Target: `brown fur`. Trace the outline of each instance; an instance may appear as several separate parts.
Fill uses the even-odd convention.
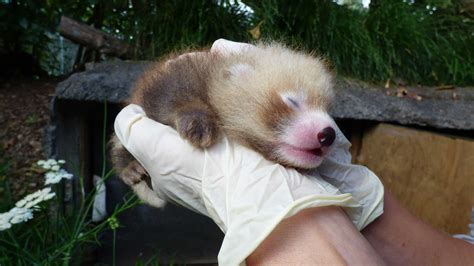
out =
[[[312,107],[323,110],[327,107],[332,94],[331,87],[332,79],[323,62],[307,54],[292,51],[278,44],[260,44],[257,48],[241,54],[224,57],[206,52],[200,52],[190,55],[174,56],[150,67],[136,83],[130,102],[142,106],[148,117],[173,127],[195,147],[208,147],[214,144],[223,130],[230,138],[259,152],[268,159],[287,165],[292,165],[276,154],[274,148],[281,132],[294,116],[294,112],[281,98],[280,93],[293,92],[304,94],[306,103]],[[114,137],[113,142],[112,159],[120,177],[133,187],[141,182],[140,174],[144,173],[143,169],[137,169],[137,163],[130,163],[135,161]]]

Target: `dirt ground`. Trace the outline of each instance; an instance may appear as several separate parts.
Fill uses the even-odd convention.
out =
[[[6,193],[6,184],[8,184],[14,198],[20,197],[26,193],[34,191],[43,186],[44,181],[42,175],[38,173],[32,172],[32,166],[36,161],[46,158],[43,149],[43,138],[45,126],[49,123],[50,115],[50,105],[54,92],[55,85],[61,80],[48,78],[36,80],[30,79],[17,79],[5,81],[0,80],[0,183],[4,184],[0,189],[0,200]]]

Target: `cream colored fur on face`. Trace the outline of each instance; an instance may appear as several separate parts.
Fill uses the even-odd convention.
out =
[[[274,93],[283,94],[294,94],[303,99],[305,108],[325,111],[333,95],[332,88],[332,76],[327,69],[322,60],[306,53],[293,51],[279,44],[272,43],[268,44],[260,44],[253,48],[247,48],[241,53],[229,55],[223,66],[216,67],[212,76],[209,93],[211,104],[217,108],[224,125],[232,125],[234,128],[227,128],[228,131],[250,132],[250,135],[273,142],[278,140],[278,133],[264,126],[261,115],[269,105],[270,95]],[[282,130],[287,126],[288,118],[282,117],[281,122]],[[247,115],[242,117],[241,113],[246,111]]]

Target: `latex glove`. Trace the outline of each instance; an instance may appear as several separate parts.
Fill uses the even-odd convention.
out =
[[[324,179],[336,187],[341,191],[347,193],[351,193],[364,208],[362,210],[348,209],[345,212],[351,212],[353,218],[360,215],[358,219],[352,219],[359,230],[363,228],[382,213],[383,199],[383,186],[375,174],[365,167],[351,164],[351,155],[349,151],[351,144],[338,128],[336,128],[336,140],[333,144],[333,148],[321,165],[311,174],[317,176],[322,175]],[[211,48],[211,53],[216,53],[222,56],[228,56],[231,54],[245,53],[248,49],[253,49],[254,46],[246,43],[235,42],[223,39],[218,39],[213,44]]]
[[[335,178],[342,188],[352,192],[355,197],[347,193],[342,193],[336,188],[321,178],[317,171],[313,171],[311,176],[305,176],[292,169],[288,169],[267,160],[254,151],[230,141],[226,138],[207,149],[198,149],[193,147],[180,137],[174,129],[147,118],[142,108],[136,105],[129,105],[120,112],[115,121],[115,132],[124,146],[144,167],[150,175],[153,188],[159,198],[171,201],[209,217],[226,233],[218,258],[219,265],[236,265],[244,263],[246,259],[282,220],[306,208],[332,205],[343,206],[354,224],[360,229],[382,213],[382,202],[383,188],[376,176],[366,169],[355,166],[354,170],[345,161],[341,163],[332,161],[340,158],[347,159],[346,138],[336,138],[343,142],[336,144],[331,160],[323,166],[324,174],[342,174],[342,177]],[[362,190],[350,187],[355,183],[361,186]],[[365,194],[369,192],[377,197]]]
[[[383,207],[384,189],[383,185],[377,176],[366,167],[359,165],[351,164],[352,157],[349,150],[351,144],[343,134],[336,126],[336,138],[332,148],[319,167],[310,172],[310,175],[320,175],[328,182],[339,189],[341,192],[350,193],[362,208],[346,208],[345,211],[351,218],[356,227],[361,230],[369,224],[383,213]]]

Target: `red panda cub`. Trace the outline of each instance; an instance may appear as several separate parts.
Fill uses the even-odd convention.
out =
[[[129,102],[142,106],[148,117],[152,119],[175,128],[181,136],[197,147],[203,148],[211,146],[223,132],[231,139],[260,153],[267,159],[286,166],[304,169],[314,168],[318,166],[336,138],[333,121],[326,112],[333,95],[332,86],[332,76],[323,62],[318,58],[306,53],[293,51],[278,43],[251,45],[239,53],[219,53],[204,51],[173,56],[151,66],[136,82]],[[164,202],[150,200],[151,191],[142,179],[147,173],[138,162],[125,150],[116,137],[113,138],[112,162],[120,177],[124,182],[132,186],[139,197],[150,204],[159,207]]]

